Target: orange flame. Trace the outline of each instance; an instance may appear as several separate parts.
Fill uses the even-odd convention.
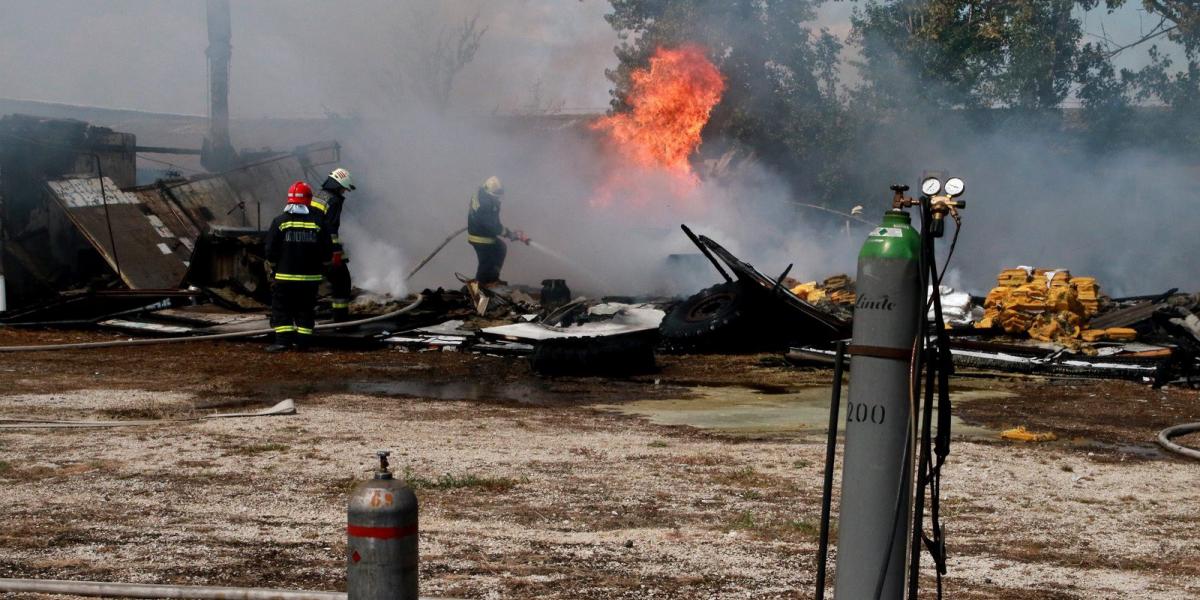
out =
[[[631,111],[602,118],[590,125],[593,129],[607,133],[608,140],[618,153],[634,164],[642,167],[663,169],[692,181],[694,176],[689,159],[701,143],[701,132],[708,121],[713,108],[720,100],[725,88],[725,83],[719,71],[707,57],[703,48],[695,45],[686,45],[675,49],[658,48],[650,60],[649,68],[632,71],[628,101]]]

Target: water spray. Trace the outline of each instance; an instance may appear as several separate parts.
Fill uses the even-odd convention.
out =
[[[536,241],[531,240],[526,244],[536,250],[556,260],[565,265],[574,271],[584,275],[603,290],[612,289],[604,282],[599,280],[592,272],[573,260],[563,254],[548,247]]]
[[[938,289],[941,277],[934,260],[933,239],[943,236],[946,215],[960,223],[958,211],[966,204],[956,199],[965,189],[961,179],[953,178],[944,185],[936,178],[924,179],[919,200],[904,196],[908,186],[893,186],[893,207],[867,237],[859,256],[850,367],[852,374],[847,407],[835,594],[842,599],[903,599],[907,581],[910,600],[916,598],[921,545],[929,549],[937,566],[939,598],[946,563],[939,516],[940,467],[948,453],[950,418],[948,383],[951,366]],[[822,536],[819,555],[817,599],[824,598],[824,561],[826,536]],[[925,489],[929,491],[932,535],[923,535]],[[932,439],[931,418],[935,388],[939,399],[936,447]],[[827,457],[825,503],[831,496],[832,456]],[[906,209],[917,207],[922,229],[918,234]],[[932,329],[927,322],[930,306],[936,317]],[[916,494],[913,490],[914,460],[917,464]],[[919,400],[924,390],[926,403],[922,412]],[[829,436],[836,437],[836,428],[831,426]],[[956,226],[951,254],[959,232]],[[920,386],[923,371],[927,384]],[[916,416],[924,416],[919,427]]]

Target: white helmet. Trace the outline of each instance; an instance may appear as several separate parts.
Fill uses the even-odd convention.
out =
[[[484,183],[484,188],[487,193],[493,196],[502,196],[504,192],[503,186],[499,178],[495,176],[490,176]]]
[[[344,188],[352,191],[356,189],[353,183],[351,174],[346,168],[338,167],[329,174],[329,177],[335,181]]]

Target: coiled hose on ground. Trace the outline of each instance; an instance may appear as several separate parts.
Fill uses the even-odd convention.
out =
[[[1157,440],[1160,446],[1169,451],[1188,457],[1195,459],[1200,460],[1200,450],[1187,447],[1176,443],[1172,441],[1173,438],[1200,431],[1200,422],[1176,425],[1160,431]]]
[[[0,346],[0,352],[23,352],[89,349],[202,341],[243,338],[273,333],[271,327],[254,330],[194,336],[186,336],[162,338],[150,338],[57,344],[14,346]],[[424,300],[424,295],[418,295],[412,303],[395,311],[360,320],[337,323],[328,323],[316,325],[315,330],[331,330],[357,326],[389,319],[410,312],[418,307]]]

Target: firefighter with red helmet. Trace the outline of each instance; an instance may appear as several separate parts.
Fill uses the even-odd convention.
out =
[[[266,349],[272,353],[294,348],[300,350],[306,349],[315,324],[315,306],[318,288],[333,248],[330,234],[321,213],[311,208],[312,192],[310,185],[298,180],[289,188],[287,202],[282,214],[274,219],[266,233],[265,252],[269,270],[272,274],[272,300],[270,324],[274,330],[274,343]]]
[[[346,168],[338,167],[329,174],[321,186],[322,195],[313,199],[311,206],[324,214],[324,221],[332,239],[333,247],[331,257],[331,263],[326,275],[331,287],[331,305],[334,322],[347,321],[352,287],[351,277],[347,264],[349,260],[345,253],[339,234],[342,210],[346,192],[356,190],[350,173]]]

